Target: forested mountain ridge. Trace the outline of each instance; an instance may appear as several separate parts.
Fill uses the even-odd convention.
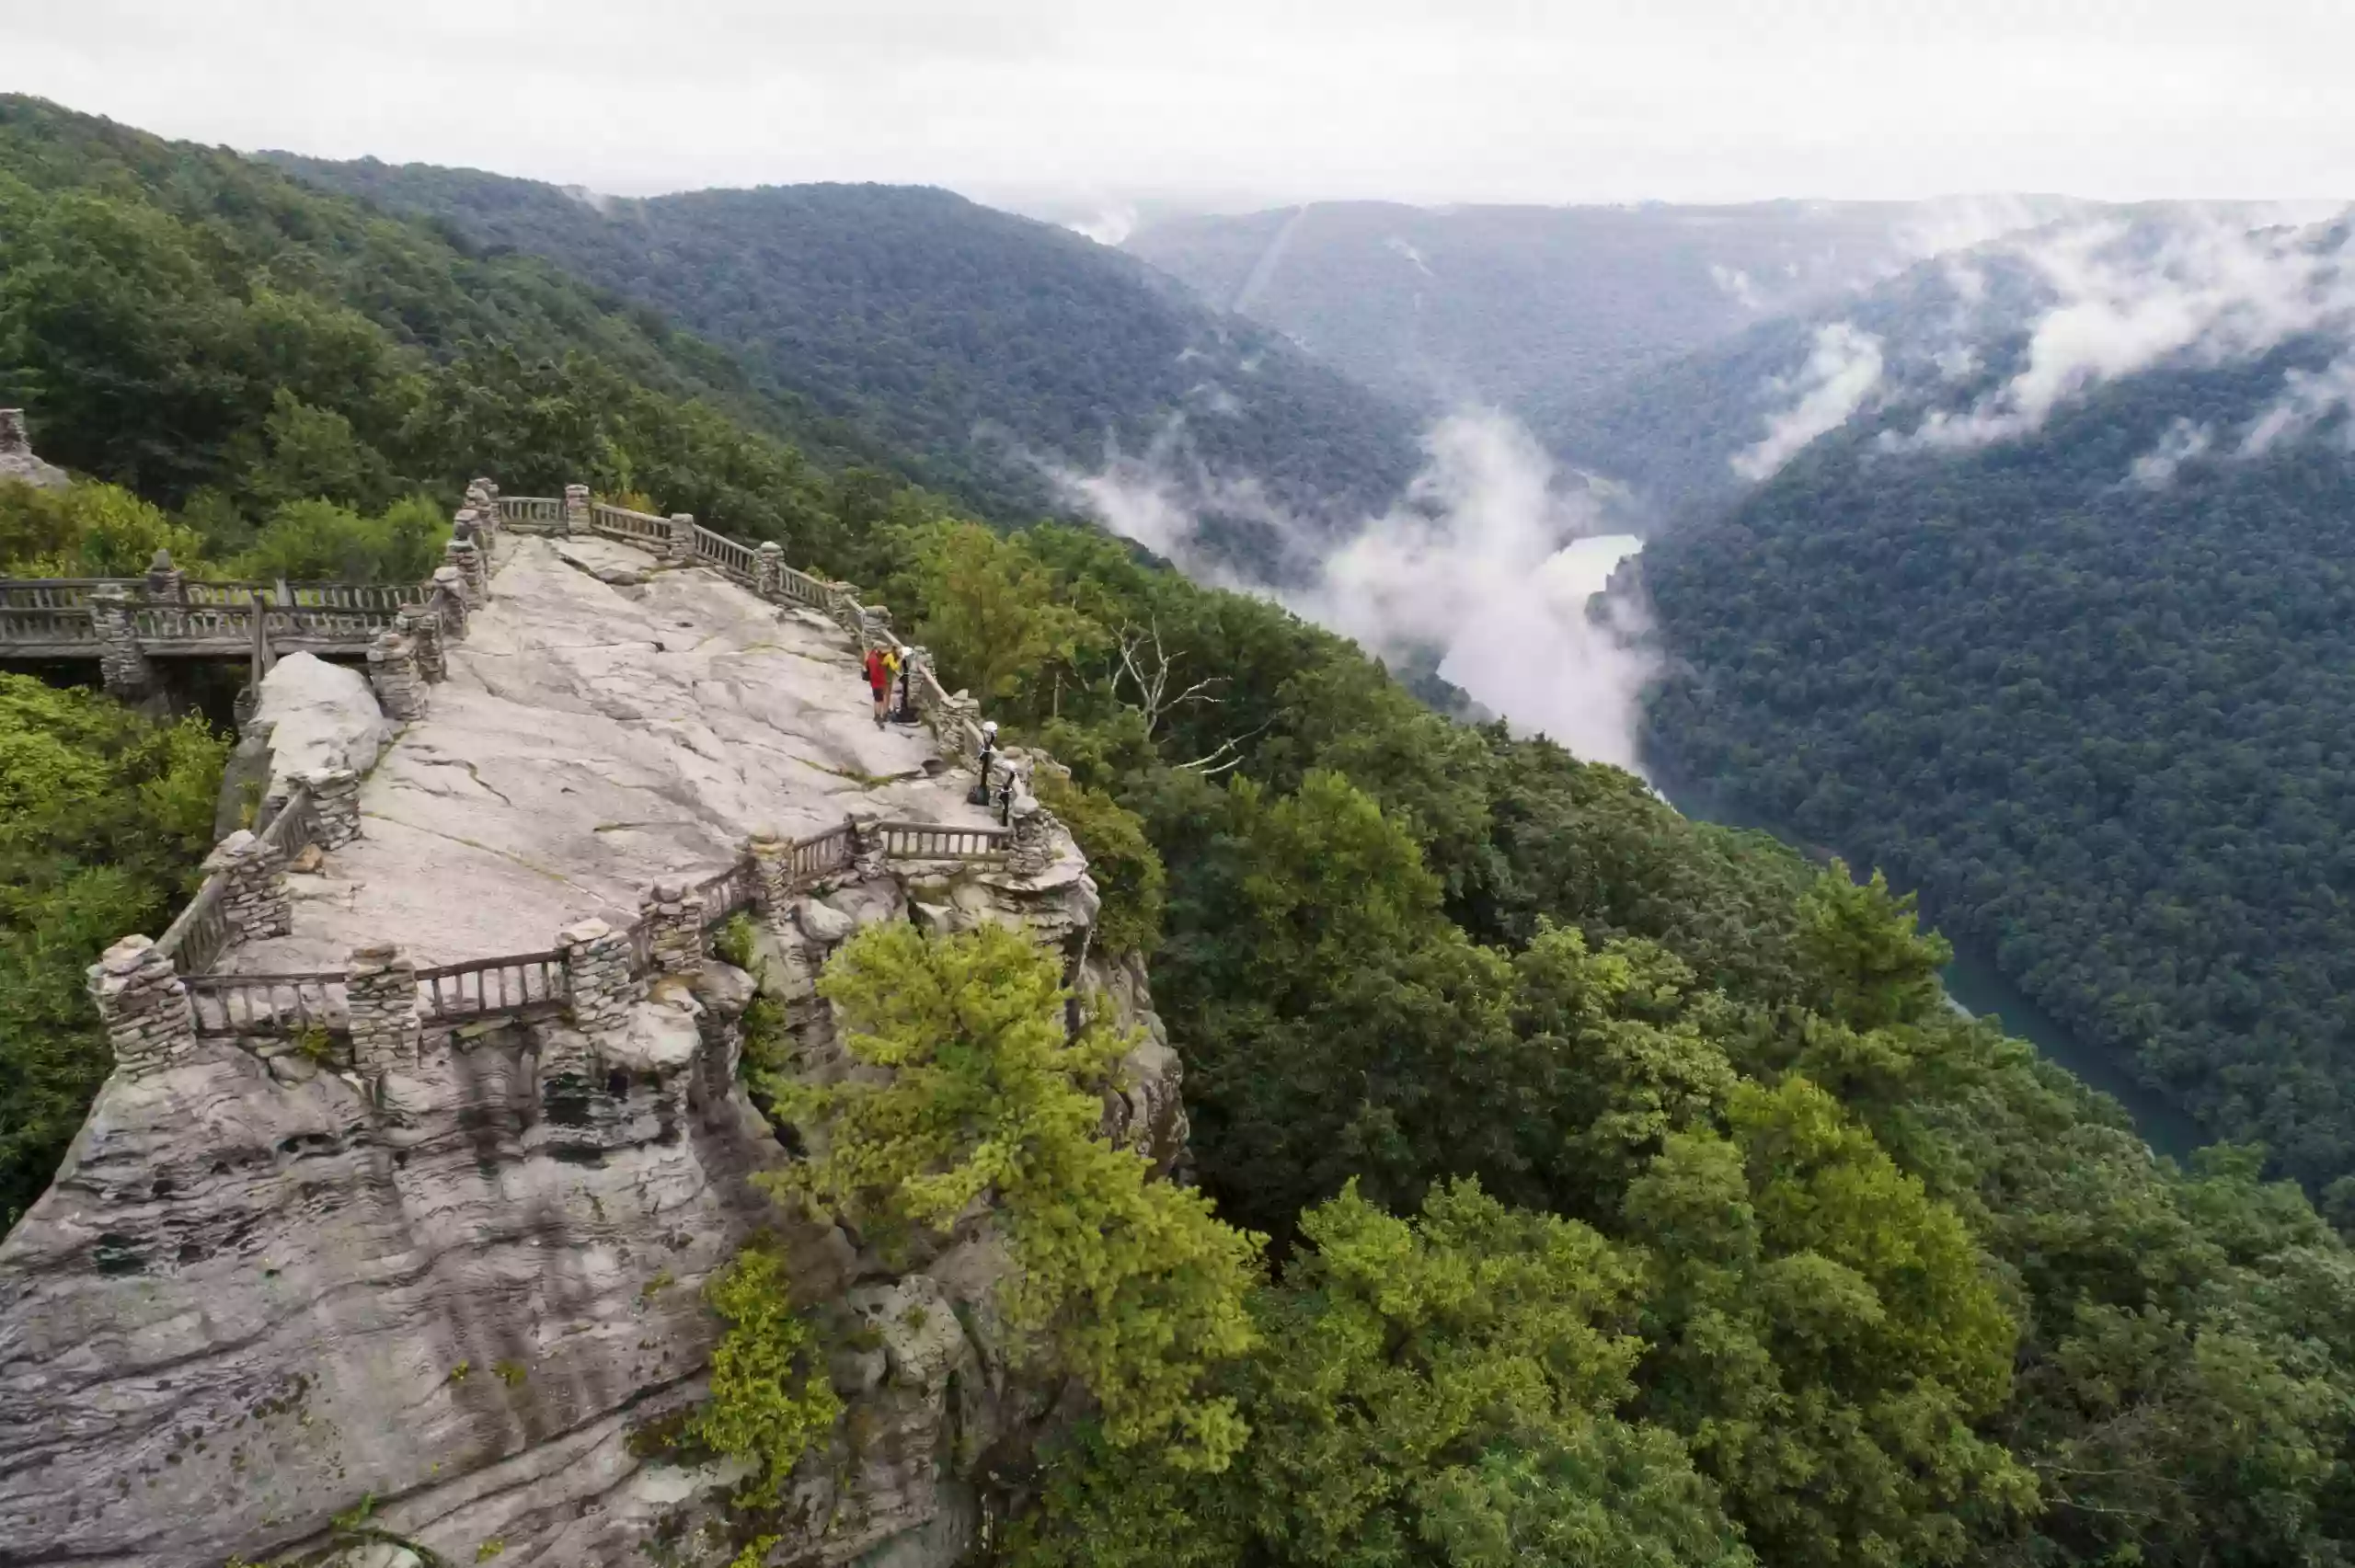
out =
[[[2355,479],[2343,406],[2323,396],[2347,350],[2336,335],[2309,335],[2223,367],[2183,361],[2132,376],[2059,407],[2037,431],[1960,452],[1889,451],[1895,416],[1820,442],[1725,518],[1654,542],[1642,571],[1682,667],[1652,702],[1647,744],[1671,773],[1721,787],[1768,819],[1886,866],[1948,925],[1992,947],[2003,970],[2077,1033],[2143,1064],[2217,1136],[2255,1141],[2354,1219],[2355,1111],[2347,1086],[2355,1065]],[[2313,420],[2282,434],[2282,412],[2303,406]]]
[[[1155,1386],[1195,1444],[1137,1442],[1070,1381],[1070,1440],[1025,1459],[990,1547],[1006,1563],[1552,1565],[2296,1564],[2344,1562],[2355,1548],[2355,1256],[2292,1185],[2265,1183],[2245,1150],[2214,1150],[2188,1173],[2154,1157],[2114,1106],[1938,997],[1940,946],[1887,889],[1815,868],[1769,840],[1683,819],[1634,777],[1497,726],[1453,725],[1419,704],[1362,651],[1260,599],[1206,589],[1078,528],[993,532],[924,493],[826,475],[712,402],[649,391],[597,349],[599,332],[653,328],[533,261],[484,256],[218,154],[78,123],[69,178],[0,182],[0,383],[29,390],[40,443],[152,489],[144,499],[87,481],[51,506],[0,486],[0,571],[62,555],[85,562],[176,527],[224,552],[233,522],[269,539],[296,518],[486,469],[521,492],[578,476],[785,546],[795,564],[873,589],[994,717],[1071,768],[1044,790],[1089,855],[1106,943],[1143,956],[1184,1073],[1197,1171],[1223,1219],[1280,1238],[1254,1289],[1156,1299],[1143,1331],[1180,1309],[1238,1332],[1198,1381]],[[0,1082],[19,1083],[75,1048],[80,964],[139,907],[161,908],[190,845],[130,841],[110,817],[150,790],[183,800],[209,759],[90,700],[0,702],[0,961],[37,966],[47,1017],[0,1012]],[[718,1306],[736,1351],[695,1428],[777,1484],[811,1433],[828,1442],[827,1367],[877,1349],[828,1325],[750,1252]],[[585,316],[510,368],[431,303],[447,289],[501,300],[520,278]],[[928,1105],[899,1078],[890,1109],[1021,1130],[1002,1092],[1045,1075],[957,1033],[918,1042],[976,1101]],[[833,993],[867,1010],[933,966],[985,962],[896,921],[873,969],[829,972]],[[1047,1101],[1065,1154],[1119,1174],[1090,1098]],[[752,1494],[739,1540],[664,1543],[706,1568],[762,1558],[765,1499]],[[1090,1223],[1084,1241],[1160,1279],[1168,1235]],[[1137,1322],[1108,1316],[1088,1372],[1135,1370]],[[1050,971],[1023,1024],[1060,1043],[1068,1017]],[[87,899],[73,878],[119,870],[136,898]],[[891,1189],[958,1201],[936,1163]],[[1094,1212],[1032,1192],[1042,1230]],[[925,1008],[877,1033],[936,1030]],[[495,1398],[505,1368],[483,1368],[467,1389]],[[965,971],[996,997],[1010,972]]]
[[[1534,431],[1568,462],[1605,473],[1636,491],[1649,520],[1663,526],[1729,503],[1820,436],[1868,423],[1898,439],[1941,417],[1959,418],[2047,354],[2055,363],[2053,391],[2096,369],[2068,364],[2069,345],[2039,349],[2037,332],[2064,311],[2075,313],[2090,345],[2106,336],[2154,338],[2153,348],[2123,350],[2130,364],[2160,358],[2179,313],[2196,329],[2176,348],[2196,356],[2205,329],[2232,324],[2208,318],[2240,283],[2229,272],[2235,255],[2259,273],[2280,263],[2269,249],[2327,244],[2327,230],[2266,229],[2273,214],[2260,203],[2157,203],[2093,209],[1914,262],[1890,275],[1764,318],[1695,350],[1644,368],[1599,395],[1533,416]],[[2260,290],[2287,280],[2257,278]],[[2265,301],[2244,302],[2261,315]]]
[[[589,202],[537,182],[420,166],[328,162],[273,155],[302,178],[450,224],[472,244],[534,253],[609,291],[651,304],[739,354],[763,385],[890,434],[925,481],[1007,521],[1074,508],[1043,466],[1095,473],[1116,452],[1154,455],[1156,467],[1205,514],[1225,559],[1263,575],[1279,570],[1289,545],[1275,512],[1334,530],[1383,509],[1413,475],[1419,460],[1409,417],[1244,318],[1208,309],[1146,265],[1067,231],[980,206],[942,189],[821,184]]]

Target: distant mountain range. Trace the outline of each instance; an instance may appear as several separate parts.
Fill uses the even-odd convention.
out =
[[[715,190],[647,200],[605,199],[477,171],[271,155],[270,160],[306,181],[433,221],[471,248],[531,252],[616,295],[647,304],[738,354],[764,388],[877,433],[920,479],[1005,521],[1086,508],[1074,482],[1121,463],[1150,464],[1171,501],[1204,515],[1203,549],[1213,561],[1256,577],[1279,578],[1299,549],[1385,505],[1418,467],[1415,417],[1246,319],[1209,306],[1141,261],[1072,233],[927,188],[832,185]]]

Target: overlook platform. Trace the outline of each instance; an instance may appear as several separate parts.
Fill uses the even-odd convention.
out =
[[[238,944],[219,967],[246,975],[340,969],[354,947],[392,938],[420,966],[550,948],[566,924],[593,914],[618,928],[633,921],[650,884],[710,876],[734,864],[755,831],[789,839],[836,827],[854,810],[902,821],[982,828],[993,819],[964,798],[973,775],[951,763],[922,726],[876,727],[853,636],[816,610],[769,603],[707,567],[660,567],[645,551],[606,539],[511,534],[497,542],[489,598],[448,651],[448,679],[433,687],[430,712],[403,728],[360,788],[362,837],[328,853],[316,873],[291,876],[293,933]]]

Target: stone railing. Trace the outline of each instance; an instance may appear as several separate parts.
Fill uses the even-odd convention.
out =
[[[145,698],[157,689],[153,657],[250,658],[254,686],[283,653],[297,651],[368,657],[372,676],[382,667],[406,702],[410,655],[438,681],[437,647],[463,633],[465,601],[480,598],[488,584],[481,544],[497,532],[500,512],[495,484],[478,479],[469,486],[441,567],[424,582],[403,584],[323,581],[190,579],[159,549],[144,578],[0,579],[0,656],[51,659],[97,658],[108,691],[131,701]]]
[[[770,914],[838,876],[879,875],[887,864],[997,863],[1017,876],[1037,876],[1054,860],[1058,823],[1029,794],[1026,771],[984,735],[974,699],[942,688],[923,648],[910,648],[903,695],[945,748],[976,770],[1001,818],[995,827],[888,820],[864,816],[796,841],[755,835],[737,860],[700,883],[665,882],[648,889],[636,921],[619,929],[594,918],[566,927],[552,948],[419,969],[390,944],[355,949],[343,971],[235,974],[211,968],[236,942],[284,934],[292,926],[286,865],[311,843],[331,850],[360,835],[357,775],[345,769],[307,773],[258,832],[232,833],[207,860],[205,883],[160,941],[126,936],[89,969],[89,987],[124,1070],[144,1071],[178,1059],[203,1036],[313,1041],[329,1062],[368,1075],[415,1063],[422,1031],[505,1017],[567,1015],[585,1032],[619,1025],[647,982],[699,966],[714,929],[742,910]],[[419,717],[445,668],[443,651],[488,589],[488,547],[502,525],[521,532],[601,534],[660,553],[671,566],[709,565],[764,599],[820,612],[852,634],[859,649],[895,645],[888,610],[863,605],[853,589],[785,567],[777,544],[747,546],[701,527],[686,513],[665,519],[591,500],[585,486],[568,486],[564,498],[502,498],[487,479],[470,486],[442,568],[369,648],[370,678],[388,717]]]

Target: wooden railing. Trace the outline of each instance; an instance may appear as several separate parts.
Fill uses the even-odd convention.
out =
[[[796,841],[792,849],[791,872],[796,882],[850,866],[856,855],[856,836],[850,825],[846,824]]]
[[[0,607],[0,646],[21,645],[27,647],[90,645],[98,643],[98,627],[86,605],[81,607],[22,608],[13,606]]]
[[[954,860],[995,858],[1006,853],[1013,837],[1011,829],[994,827],[977,828],[912,822],[889,822],[879,825],[884,838],[884,852],[888,858],[915,860]]]
[[[85,608],[92,592],[113,579],[93,578],[67,578],[63,579],[15,579],[0,582],[0,610],[70,610]]]
[[[601,502],[592,502],[590,509],[592,530],[626,539],[666,545],[671,534],[669,520]]]
[[[290,859],[316,840],[319,828],[316,808],[307,785],[298,785],[293,794],[259,831],[258,837]]]
[[[783,568],[780,583],[781,592],[798,602],[823,609],[827,603],[830,585],[812,576],[786,565]]]
[[[207,877],[197,892],[155,944],[157,950],[185,974],[193,975],[209,970],[235,936],[221,905],[226,891],[226,876],[217,873]]]
[[[294,1037],[316,1033],[335,1036],[348,1035],[349,1025],[346,977],[340,973],[237,974],[207,973],[185,976],[199,1035]],[[348,1061],[348,1045],[340,1047],[338,1062]]]
[[[723,573],[747,585],[751,585],[757,581],[758,554],[754,549],[728,539],[698,524],[694,526],[693,534],[698,557],[718,567]]]
[[[703,925],[706,929],[722,923],[738,911],[750,908],[756,899],[757,883],[751,860],[744,858],[698,886],[693,895],[701,901]]]
[[[465,961],[417,971],[419,1011],[424,1024],[450,1024],[535,1009],[553,1009],[564,1005],[569,994],[563,950]]]
[[[498,510],[502,523],[528,529],[560,528],[565,521],[564,503],[559,498],[511,497],[501,495],[498,500]]]

